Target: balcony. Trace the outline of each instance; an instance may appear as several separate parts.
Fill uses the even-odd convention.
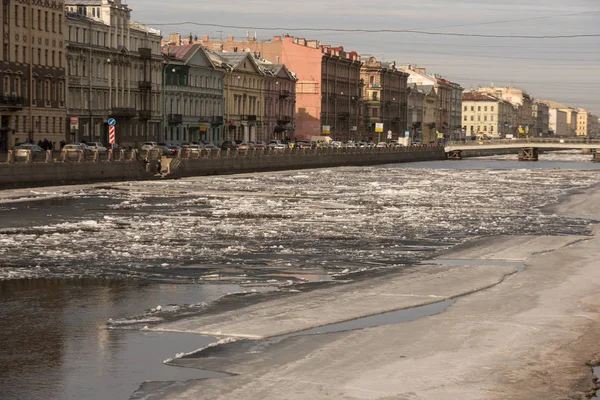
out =
[[[70,76],[68,79],[69,84],[76,85],[80,85],[81,83],[81,78],[79,77],[74,76]]]
[[[133,118],[137,116],[137,110],[134,108],[116,107],[118,108],[112,108],[110,112],[110,116],[114,118]]]
[[[152,52],[150,48],[139,48],[138,51],[140,55],[140,58],[145,59],[151,59],[152,57]]]
[[[278,120],[277,119],[277,124],[280,125],[286,125],[292,122],[292,118],[289,116],[280,116]]]
[[[291,96],[291,92],[288,90],[281,90],[279,93],[279,97],[280,99],[284,99],[289,97]]]
[[[0,96],[0,109],[4,110],[13,111],[17,111],[23,108],[24,101],[24,97],[13,94],[7,94]]]
[[[171,125],[178,125],[182,123],[183,121],[183,115],[181,114],[169,114],[168,117],[168,123]]]
[[[152,82],[148,81],[139,81],[138,83],[140,91],[141,90],[152,90]]]
[[[350,117],[350,113],[348,112],[338,112],[337,115],[338,115],[338,119],[348,119]]]
[[[152,111],[150,110],[139,110],[139,119],[144,120],[148,120],[152,118]]]
[[[242,120],[250,122],[256,122],[257,118],[256,119],[256,115],[242,115]]]
[[[214,116],[212,117],[211,118],[211,125],[218,126],[220,126],[224,124],[223,116]]]

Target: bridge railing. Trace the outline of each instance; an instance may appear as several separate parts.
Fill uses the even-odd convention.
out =
[[[476,146],[493,144],[531,144],[535,143],[566,144],[600,144],[600,139],[578,138],[531,138],[527,139],[483,139],[473,140],[453,141],[445,142],[444,147],[452,146]]]

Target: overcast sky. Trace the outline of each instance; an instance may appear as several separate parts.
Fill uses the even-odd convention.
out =
[[[310,28],[383,29],[422,29],[434,32],[469,33],[499,35],[555,35],[600,34],[600,1],[596,0],[431,0],[397,0],[393,2],[382,0],[306,0],[302,2],[283,0],[226,0],[210,3],[193,0],[179,0],[175,3],[168,3],[163,0],[128,0],[133,20],[150,25],[162,30],[164,36],[174,32],[202,36],[206,34],[217,38],[230,36],[245,37],[248,29],[187,25],[157,25],[190,21],[202,24],[214,24],[261,28],[249,30],[251,34],[257,33],[259,40],[287,33],[291,35],[320,40],[322,44],[342,45],[345,49],[373,55],[386,61],[417,64],[460,84],[466,89],[493,84],[497,86],[509,85],[525,89],[537,99],[549,98],[576,107],[584,107],[600,115],[600,37],[561,39],[543,39],[483,38],[421,35],[409,33],[308,32],[301,29]]]

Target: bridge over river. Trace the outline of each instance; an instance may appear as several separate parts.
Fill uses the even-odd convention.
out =
[[[566,139],[545,138],[541,139],[511,140],[485,140],[458,142],[448,142],[445,146],[445,150],[448,159],[453,159],[457,160],[462,159],[466,152],[472,156],[474,152],[479,155],[484,152],[488,154],[493,154],[494,150],[501,151],[514,149],[519,155],[519,160],[526,161],[538,161],[539,149],[548,150],[570,150],[575,149],[588,150],[592,155],[594,162],[600,162],[600,156],[597,155],[600,148],[600,139]]]

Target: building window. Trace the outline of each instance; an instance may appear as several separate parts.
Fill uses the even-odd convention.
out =
[[[23,27],[27,27],[27,10],[25,6],[23,6],[22,11],[22,21]]]
[[[38,26],[38,30],[42,31],[42,23],[41,10],[38,10],[37,15]]]
[[[45,31],[48,32],[49,30],[49,25],[48,20],[49,22],[48,15],[48,11],[45,11],[45,20],[44,18],[45,26]]]
[[[494,112],[494,106],[491,106],[491,111]]]
[[[55,24],[56,24],[55,18],[56,16],[54,12],[52,14],[52,32],[56,32],[56,28]]]
[[[474,106],[471,106],[471,111],[474,111]]]
[[[15,26],[19,27],[19,10],[20,6],[19,5],[15,5],[14,11],[15,9],[15,15],[14,17],[15,21]]]
[[[24,46],[22,48],[22,59],[23,63],[27,63],[27,48],[28,47]]]
[[[478,112],[482,111],[481,110],[481,106],[478,106],[477,109]]]
[[[464,106],[463,111],[467,111],[467,106]]]
[[[14,62],[19,62],[19,46],[17,45],[15,45],[15,55]]]
[[[488,111],[488,107],[486,106],[484,106],[484,111],[487,112]]]
[[[59,14],[58,19],[59,33],[61,34],[63,33],[62,26],[62,16],[63,15]]]

